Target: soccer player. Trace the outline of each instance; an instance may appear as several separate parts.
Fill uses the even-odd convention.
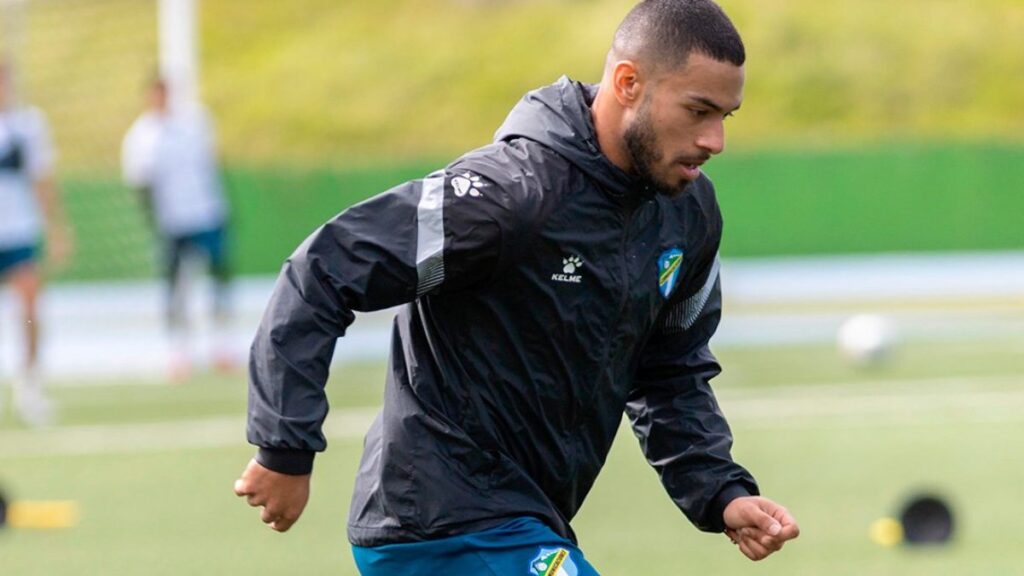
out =
[[[55,416],[54,407],[45,392],[39,365],[39,329],[38,300],[43,283],[40,268],[41,243],[45,227],[46,249],[50,261],[58,265],[67,259],[71,246],[71,238],[53,175],[55,157],[45,116],[38,108],[16,104],[10,64],[0,62],[0,284],[9,284],[21,306],[25,357],[14,380],[13,397],[14,408],[26,424],[37,427],[51,425]]]
[[[321,424],[328,410],[323,391],[333,350],[356,312],[401,305],[394,326],[383,408],[367,435],[350,510],[348,533],[359,570],[366,575],[505,574],[597,574],[578,548],[570,523],[600,472],[625,411],[647,457],[674,502],[699,529],[726,533],[750,559],[761,560],[798,535],[798,525],[783,507],[761,496],[754,478],[731,458],[732,435],[708,382],[721,370],[708,347],[721,313],[718,250],[723,225],[713,188],[700,166],[724,149],[724,120],[740,107],[744,81],[745,46],[725,13],[710,0],[646,0],[635,7],[618,27],[599,86],[565,79],[527,94],[509,115],[492,144],[470,152],[424,179],[406,183],[345,211],[312,234],[290,257],[279,279],[254,342],[250,362],[248,438],[259,449],[234,486],[272,529],[285,532],[299,517],[307,501],[314,454],[326,447]]]
[[[230,368],[233,363],[227,341],[229,272],[226,233],[228,211],[220,177],[213,126],[208,114],[198,103],[172,102],[167,83],[157,78],[149,87],[147,109],[133,124],[124,139],[122,149],[122,170],[125,181],[138,192],[162,240],[167,293],[166,316],[172,344],[170,370],[172,381],[187,379],[192,371],[193,360],[190,348],[184,276],[185,262],[193,256],[205,262],[214,282],[214,320],[218,349],[213,352],[217,368]]]

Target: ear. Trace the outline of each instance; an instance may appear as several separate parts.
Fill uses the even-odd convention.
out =
[[[641,101],[645,84],[642,79],[640,71],[636,63],[630,60],[622,60],[615,63],[612,70],[612,78],[613,92],[618,103],[624,108],[632,108],[638,105]]]

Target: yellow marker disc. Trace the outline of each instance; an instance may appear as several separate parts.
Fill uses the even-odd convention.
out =
[[[900,522],[893,518],[885,517],[873,522],[870,527],[870,537],[873,542],[885,547],[892,547],[902,542],[903,538],[903,528]]]
[[[10,503],[7,513],[7,524],[14,528],[41,529],[50,529],[69,528],[75,526],[79,520],[79,510],[77,501],[62,500],[64,501],[18,501]]]

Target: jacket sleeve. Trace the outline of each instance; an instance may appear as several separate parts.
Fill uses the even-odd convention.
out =
[[[290,256],[283,267],[250,350],[247,438],[259,448],[256,461],[273,470],[296,475],[311,472],[314,453],[327,447],[321,428],[328,410],[324,388],[336,342],[354,320],[354,312],[378,310],[413,301],[423,295],[442,290],[456,290],[491,279],[502,262],[503,246],[514,226],[508,195],[491,181],[469,172],[438,171],[423,179],[406,183],[346,210],[316,230]]]
[[[720,367],[709,348],[709,341],[718,326],[721,310],[721,298],[718,259],[714,255],[698,275],[700,289],[668,309],[663,315],[660,328],[652,336],[643,350],[626,411],[648,461],[657,471],[668,494],[694,525],[703,531],[720,532],[724,529],[722,514],[726,505],[736,497],[759,494],[753,476],[731,459],[732,438],[729,426],[719,407],[709,381],[720,372]]]

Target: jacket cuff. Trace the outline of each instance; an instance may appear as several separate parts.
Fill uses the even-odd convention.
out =
[[[720,533],[725,531],[724,514],[725,508],[735,499],[752,495],[743,484],[737,483],[732,483],[725,486],[712,501],[710,507],[710,519],[709,517],[711,531]]]
[[[315,452],[306,450],[259,447],[255,459],[261,465],[275,472],[297,476],[310,474],[312,471]]]

